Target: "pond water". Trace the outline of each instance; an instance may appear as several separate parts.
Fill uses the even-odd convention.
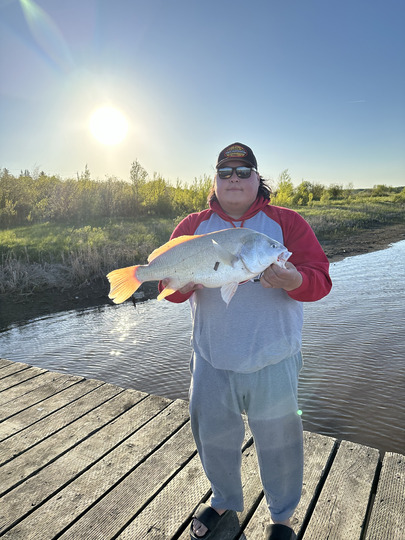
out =
[[[330,266],[334,286],[331,293],[321,301],[305,305],[305,319],[303,349],[304,363],[299,386],[300,404],[305,429],[324,434],[361,443],[387,451],[405,452],[405,411],[403,403],[405,394],[405,289],[404,285],[405,241],[401,241],[384,250],[348,258]],[[133,306],[130,302],[117,306],[105,306],[77,311],[68,311],[29,321],[22,325],[13,325],[0,334],[0,357],[61,372],[99,379],[127,388],[132,388],[167,397],[188,399],[191,322],[188,303],[177,305],[165,301],[149,300]]]

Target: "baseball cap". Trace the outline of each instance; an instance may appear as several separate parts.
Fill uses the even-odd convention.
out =
[[[257,161],[254,154],[250,147],[241,143],[237,142],[228,146],[221,151],[218,157],[216,168],[220,167],[229,161],[236,160],[242,161],[251,167],[257,169]]]

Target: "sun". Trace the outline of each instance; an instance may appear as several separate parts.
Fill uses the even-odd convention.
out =
[[[109,106],[105,106],[99,108],[93,112],[90,118],[89,125],[90,131],[97,140],[103,144],[108,145],[117,145],[125,139],[128,131],[128,122],[124,115],[116,108]]]

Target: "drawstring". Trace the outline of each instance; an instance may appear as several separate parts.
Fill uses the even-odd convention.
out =
[[[237,227],[233,221],[231,219],[230,222],[234,228],[238,228]],[[238,227],[243,228],[245,222],[245,218],[241,223],[242,224]]]

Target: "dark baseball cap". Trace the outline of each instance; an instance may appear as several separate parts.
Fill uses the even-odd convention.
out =
[[[257,169],[257,161],[254,154],[250,147],[241,143],[237,142],[228,146],[221,151],[218,157],[217,164],[217,169],[228,162],[234,160],[242,161],[251,167]]]

